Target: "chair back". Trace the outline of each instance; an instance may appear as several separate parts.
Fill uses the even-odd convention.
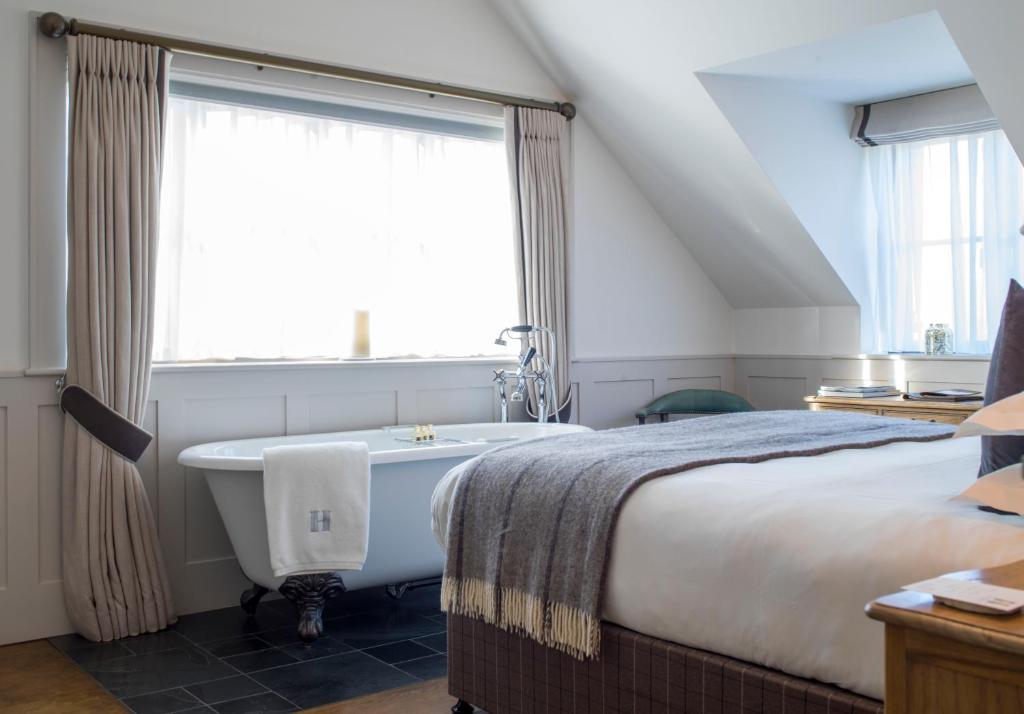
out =
[[[657,415],[665,422],[669,414],[698,414],[705,415],[755,411],[754,407],[743,397],[727,391],[710,389],[684,389],[662,395],[637,412],[636,416],[640,424],[644,424],[648,416]]]

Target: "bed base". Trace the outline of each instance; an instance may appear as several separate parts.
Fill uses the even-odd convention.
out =
[[[843,690],[731,658],[643,635],[608,623],[602,623],[601,658],[583,663],[571,656],[474,619],[448,615],[448,692],[459,700],[451,710],[457,714],[470,714],[475,706],[491,714],[627,714],[657,713],[686,714],[883,714],[882,703]]]

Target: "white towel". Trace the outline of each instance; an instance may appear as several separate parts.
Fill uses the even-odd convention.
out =
[[[369,521],[370,471],[368,446],[363,442],[336,442],[332,443],[273,447],[263,450],[263,481],[271,566],[275,577],[307,572],[362,569],[367,553]]]

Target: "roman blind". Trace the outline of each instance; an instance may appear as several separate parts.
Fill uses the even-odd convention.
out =
[[[856,107],[850,138],[862,146],[873,146],[900,143],[996,130],[1000,126],[976,83],[954,88]]]

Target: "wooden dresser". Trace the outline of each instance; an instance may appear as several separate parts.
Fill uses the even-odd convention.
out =
[[[953,424],[958,424],[982,407],[982,400],[967,402],[939,402],[906,400],[901,397],[850,398],[808,396],[804,400],[812,411],[840,411],[871,414]]]
[[[1024,714],[1024,614],[1005,616],[974,614],[935,603],[929,595],[911,592],[903,592],[883,597],[868,605],[867,616],[885,623],[885,714]],[[1010,587],[1024,588],[1024,560],[996,568],[958,573],[953,576]]]

